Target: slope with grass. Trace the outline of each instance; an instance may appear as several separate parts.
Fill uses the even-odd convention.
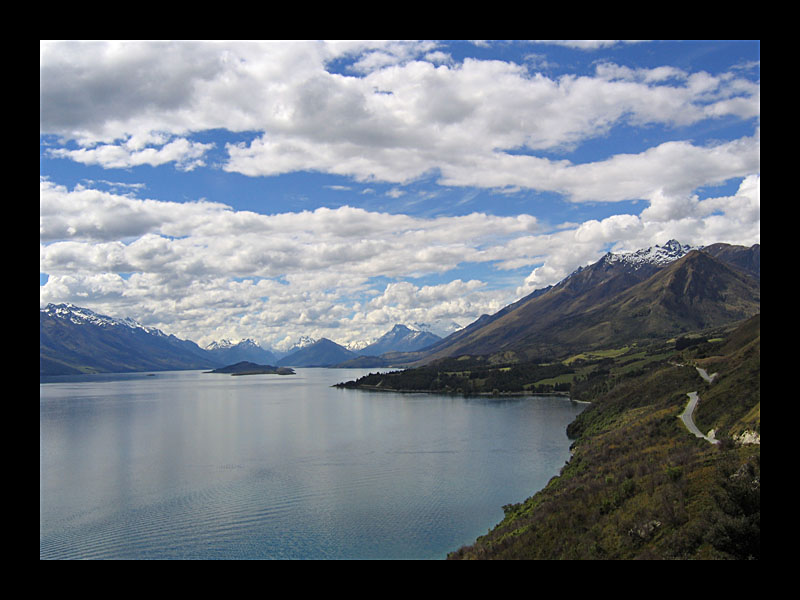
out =
[[[660,358],[643,363],[644,356],[629,362],[630,354],[601,359],[592,372],[603,374],[585,378],[573,384],[573,396],[593,401],[570,426],[567,432],[575,439],[572,458],[545,488],[521,503],[504,507],[505,519],[473,544],[451,553],[451,559],[760,559],[760,444],[741,444],[745,431],[760,434],[760,316],[756,316],[736,328],[722,328],[699,337],[700,342],[675,351],[676,339]],[[714,429],[720,444],[710,444],[687,431],[679,418],[690,390],[698,390],[702,399],[696,416],[702,430]],[[712,385],[703,380],[695,369],[696,365],[711,366],[717,374]]]

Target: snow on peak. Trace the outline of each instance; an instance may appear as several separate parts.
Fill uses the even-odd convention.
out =
[[[622,262],[626,263],[635,268],[639,268],[645,265],[651,265],[664,266],[682,257],[692,250],[699,249],[688,245],[681,245],[677,240],[670,240],[664,246],[656,245],[649,248],[637,250],[632,252],[610,253],[605,255],[604,260],[609,263]]]
[[[205,347],[206,350],[214,350],[229,349],[241,345],[256,345],[250,338],[244,339],[231,340],[226,338],[223,338],[218,341],[213,341]]]
[[[442,338],[446,337],[452,333],[463,328],[463,326],[452,320],[439,319],[430,323],[424,322],[417,322],[405,324],[410,329],[416,331],[432,333]]]
[[[164,335],[160,330],[152,327],[147,327],[128,317],[121,319],[99,314],[89,309],[77,306],[69,303],[59,304],[51,304],[40,310],[50,316],[67,320],[75,324],[80,325],[89,324],[101,327],[105,327],[124,326],[133,329],[141,329],[149,333]]]
[[[356,352],[364,348],[374,342],[378,338],[375,338],[370,341],[358,340],[345,343],[344,346],[348,350]]]
[[[218,341],[213,341],[204,348],[207,350],[214,350],[227,349],[237,345],[228,339],[224,338]]]
[[[303,348],[314,344],[317,340],[307,335],[303,335],[299,337],[297,342],[294,347],[297,348]]]

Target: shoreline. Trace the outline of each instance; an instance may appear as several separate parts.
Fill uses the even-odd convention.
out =
[[[585,401],[575,400],[571,398],[569,392],[541,392],[519,391],[497,392],[486,392],[468,393],[452,391],[434,390],[424,390],[402,389],[389,388],[380,386],[372,386],[364,385],[352,386],[341,383],[330,386],[342,389],[351,389],[367,391],[375,391],[391,393],[420,394],[430,394],[456,396],[471,397],[516,397],[553,396],[564,397],[573,402],[587,404],[591,402]]]

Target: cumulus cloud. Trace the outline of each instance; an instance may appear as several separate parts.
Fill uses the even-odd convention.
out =
[[[613,176],[622,159],[594,162],[589,178],[578,165],[517,154],[515,150],[544,151],[565,148],[604,134],[621,124],[677,126],[729,115],[746,118],[760,115],[760,86],[735,74],[686,73],[673,67],[633,69],[602,62],[593,77],[565,75],[554,79],[515,63],[467,59],[457,64],[429,60],[438,51],[434,42],[352,43],[297,42],[277,43],[211,43],[59,42],[42,44],[40,55],[40,131],[75,140],[82,147],[52,149],[53,156],[111,167],[173,162],[186,170],[200,165],[210,146],[188,140],[188,133],[212,129],[261,132],[252,141],[226,145],[225,170],[254,177],[308,170],[337,174],[363,181],[406,183],[427,174],[441,172],[444,185],[566,190],[599,176],[597,189],[576,191],[574,199],[609,200],[603,180]],[[638,160],[653,163],[671,148],[664,147]],[[330,64],[349,59],[345,74],[329,71]]]
[[[93,306],[113,314],[135,314],[147,323],[188,338],[207,342],[220,337],[258,337],[266,343],[276,343],[289,330],[346,342],[379,336],[395,323],[450,319],[466,324],[485,314],[494,312],[535,289],[556,283],[576,268],[597,260],[607,249],[630,250],[676,238],[702,245],[715,242],[752,243],[760,236],[760,194],[759,175],[744,178],[736,195],[698,200],[695,196],[656,194],[640,214],[622,214],[563,226],[555,231],[544,229],[532,215],[502,217],[479,213],[460,216],[427,218],[372,212],[352,207],[263,215],[206,202],[176,203],[134,198],[82,187],[72,190],[40,178],[40,271],[50,276],[40,290],[40,303],[93,299]],[[517,289],[491,289],[484,280],[454,277],[442,284],[418,285],[414,279],[434,273],[446,273],[470,264],[498,270],[533,266],[530,274]]]
[[[409,182],[435,169],[442,173],[442,185],[489,187],[515,186],[568,192],[578,181],[591,182],[579,165],[505,152],[512,149],[547,150],[568,146],[603,134],[619,123],[686,125],[714,115],[738,111],[749,117],[759,113],[757,88],[744,98],[736,91],[741,107],[730,101],[731,82],[719,77],[698,86],[694,77],[684,77],[680,86],[652,85],[666,74],[632,81],[606,77],[565,77],[555,80],[540,75],[530,76],[524,67],[507,63],[469,60],[453,68],[419,62],[380,71],[349,85],[326,79],[326,100],[310,104],[326,118],[310,131],[300,125],[321,120],[307,110],[280,129],[272,130],[248,144],[230,145],[226,169],[250,175],[274,175],[298,169],[316,170],[352,176],[361,181],[374,179],[397,183]],[[616,167],[625,168],[621,160],[592,163],[602,178],[616,177]],[[598,185],[591,193],[574,194],[578,200],[590,194],[593,200],[607,200],[607,186]],[[642,156],[638,161],[660,167],[659,156]],[[353,94],[358,100],[343,101],[341,110],[334,99],[343,94]],[[391,94],[366,94],[371,89],[391,90]],[[720,98],[710,102],[707,96],[714,89]],[[659,151],[661,155],[669,153],[669,145]]]
[[[340,319],[347,317],[376,325],[387,325],[376,313],[425,320],[424,310],[467,322],[498,303],[470,300],[479,282],[419,288],[415,309],[406,301],[389,312],[387,303],[376,305],[374,296],[383,297],[387,291],[371,280],[415,277],[450,271],[466,262],[485,263],[496,261],[504,244],[537,231],[537,220],[529,215],[502,217],[478,213],[462,216],[427,218],[372,212],[352,207],[263,215],[206,202],[176,203],[113,194],[80,186],[72,190],[40,178],[40,271],[50,276],[41,290],[41,302],[72,300],[78,303],[90,293],[101,303],[117,302],[115,312],[135,299],[141,309],[136,313],[149,315],[154,325],[166,314],[165,306],[192,319],[174,318],[170,325],[197,338],[202,324],[216,324],[222,313],[235,320],[238,313],[266,312],[265,331],[278,324],[301,323],[320,332],[338,328]],[[444,297],[464,293],[460,302]],[[218,317],[197,317],[201,310]]]
[[[106,144],[92,148],[83,148],[72,150],[61,148],[50,150],[50,156],[65,158],[88,165],[99,165],[105,168],[127,168],[145,165],[154,166],[170,163],[175,163],[180,170],[190,171],[205,164],[202,158],[213,145],[193,142],[180,137],[158,147],[142,147],[137,139],[132,136],[124,143],[119,145]]]
[[[45,242],[70,239],[83,240],[116,240],[132,237],[139,237],[147,233],[157,232],[171,236],[182,236],[214,219],[219,214],[230,209],[226,206],[218,203],[200,202],[179,203],[150,200],[141,200],[80,185],[71,190],[46,178],[40,178],[40,241]]]

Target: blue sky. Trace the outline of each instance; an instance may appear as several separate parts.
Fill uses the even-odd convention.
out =
[[[756,41],[488,41],[312,42],[42,42],[40,46],[40,304],[70,302],[115,316],[127,316],[204,345],[214,340],[251,337],[266,347],[287,347],[302,334],[349,344],[368,342],[398,323],[427,323],[444,328],[469,323],[598,259],[606,251],[629,251],[674,239],[690,245],[760,243],[760,43]]]

